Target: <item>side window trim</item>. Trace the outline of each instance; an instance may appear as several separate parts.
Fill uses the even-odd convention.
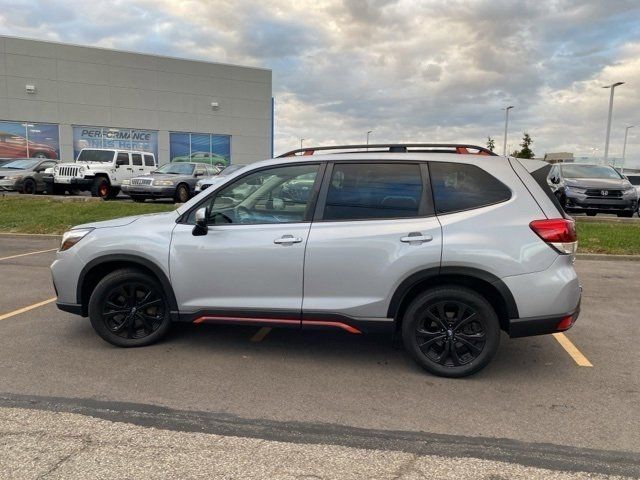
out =
[[[430,181],[428,166],[428,162],[424,161],[382,160],[368,160],[330,161],[327,165],[315,210],[313,222],[347,222],[351,221],[356,222],[390,220],[405,220],[413,218],[425,218],[435,216],[435,206]],[[324,212],[334,166],[337,164],[363,164],[369,164],[403,164],[418,165],[420,171],[422,186],[421,198],[417,216],[411,217],[370,218],[337,220],[333,219],[329,220],[324,220]]]

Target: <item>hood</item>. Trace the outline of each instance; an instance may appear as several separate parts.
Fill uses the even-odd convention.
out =
[[[0,168],[0,173],[3,177],[7,177],[24,175],[30,173],[34,172],[33,171],[32,169],[6,169]]]
[[[564,181],[566,186],[574,186],[580,188],[616,189],[626,189],[632,186],[629,181],[625,179],[604,179],[582,178],[565,178]]]
[[[146,221],[157,222],[166,220],[175,222],[179,214],[174,210],[174,211],[147,214],[124,217],[109,220],[78,225],[73,227],[73,229],[88,228],[93,228],[97,229],[102,228],[106,228],[121,227],[129,225],[135,222]]]

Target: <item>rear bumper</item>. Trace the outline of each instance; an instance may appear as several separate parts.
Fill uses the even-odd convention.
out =
[[[580,304],[579,302],[576,309],[563,315],[512,319],[509,320],[509,329],[508,333],[511,338],[515,338],[555,333],[565,331],[572,327],[579,315],[580,311]]]

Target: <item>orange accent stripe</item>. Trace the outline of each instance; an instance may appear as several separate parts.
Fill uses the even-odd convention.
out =
[[[302,325],[310,325],[323,326],[334,327],[342,329],[350,333],[355,334],[360,334],[361,331],[354,327],[347,324],[341,322],[329,321],[321,321],[303,320]]]
[[[292,324],[300,324],[300,320],[296,319],[280,319],[258,318],[236,317],[214,316],[202,316],[194,320],[193,323],[199,324],[208,321],[228,321],[241,323],[245,322],[258,323],[269,323]]]

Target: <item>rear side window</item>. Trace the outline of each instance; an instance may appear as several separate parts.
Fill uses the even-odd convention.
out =
[[[429,167],[436,213],[443,214],[473,209],[506,201],[511,197],[511,191],[500,181],[485,171],[475,165],[460,163],[438,162],[430,162]]]
[[[144,155],[144,162],[145,166],[155,166],[155,164],[154,157],[150,155]]]
[[[334,164],[323,215],[323,220],[351,220],[397,218],[418,216],[423,188],[419,164],[403,164],[395,162],[391,164],[379,163]]]
[[[132,159],[132,164],[137,166],[141,166],[142,164],[142,155],[140,154],[133,154],[131,155]]]

